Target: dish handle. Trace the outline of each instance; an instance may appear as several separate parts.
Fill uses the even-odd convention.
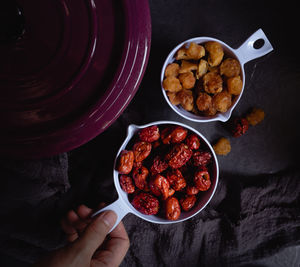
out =
[[[235,50],[236,54],[241,62],[242,65],[250,61],[259,57],[261,57],[267,54],[273,50],[273,48],[270,42],[262,30],[263,29],[259,29],[248,38],[240,47]],[[261,39],[262,39],[264,43],[263,44],[260,48],[256,48],[254,47],[254,43]]]
[[[117,219],[114,225],[109,232],[109,233],[114,230],[114,229],[120,222],[124,217],[126,215],[129,213],[129,209],[128,208],[122,199],[119,197],[116,201],[109,205],[95,212],[91,215],[91,218],[93,218],[99,214],[107,210],[111,210],[115,212],[117,215]]]

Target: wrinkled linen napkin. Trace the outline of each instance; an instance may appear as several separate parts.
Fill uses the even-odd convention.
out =
[[[199,214],[185,222],[169,225],[160,225],[149,223],[129,214],[123,220],[131,241],[131,246],[121,266],[235,266],[268,256],[286,247],[300,244],[300,215],[299,210],[300,170],[296,168],[289,168],[278,173],[249,177],[236,174],[221,173],[218,187],[213,198],[206,208]],[[35,161],[16,161],[0,160],[1,176],[0,199],[0,212],[1,216],[0,227],[0,248],[2,252],[24,261],[33,262],[46,252],[59,247],[65,244],[64,236],[59,226],[59,221],[62,215],[69,209],[82,202],[96,204],[103,195],[108,203],[116,198],[112,179],[107,180],[103,186],[94,183],[91,172],[85,178],[70,185],[71,173],[67,170],[73,167],[68,162],[68,154],[63,154],[56,157]]]

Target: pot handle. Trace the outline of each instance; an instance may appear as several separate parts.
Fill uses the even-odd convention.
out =
[[[103,212],[103,211],[110,210],[114,211],[117,215],[117,219],[114,225],[109,232],[110,233],[120,222],[124,217],[126,215],[129,213],[129,209],[128,208],[122,199],[119,197],[116,201],[109,205],[97,211],[91,215],[91,219],[92,218]]]
[[[240,47],[235,50],[236,55],[237,55],[242,65],[250,61],[259,57],[261,57],[267,54],[273,50],[273,48],[270,42],[267,38],[262,29],[259,29],[248,38]],[[260,40],[261,39],[264,41],[263,46],[257,49],[254,47],[254,43],[258,40]]]

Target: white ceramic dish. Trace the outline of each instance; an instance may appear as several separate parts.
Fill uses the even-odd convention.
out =
[[[131,213],[145,220],[153,223],[166,224],[170,224],[184,221],[194,216],[204,209],[214,195],[218,182],[219,172],[218,161],[213,149],[205,137],[196,130],[189,126],[182,123],[171,121],[157,121],[142,126],[132,125],[129,126],[127,132],[127,136],[120,148],[115,159],[113,171],[114,184],[118,194],[118,199],[114,202],[108,206],[94,213],[92,217],[106,210],[112,210],[116,213],[118,217],[116,222],[114,226],[111,230],[113,230],[118,224],[126,214]],[[132,138],[140,129],[148,127],[155,125],[178,125],[183,127],[198,135],[203,147],[203,143],[208,148],[212,155],[212,164],[211,187],[206,192],[201,192],[201,196],[195,207],[190,211],[181,213],[180,218],[175,221],[171,221],[155,215],[146,215],[136,210],[131,204],[128,198],[128,194],[122,190],[119,181],[119,174],[116,168],[117,161],[122,150],[124,150]]]
[[[197,122],[201,122],[220,121],[224,122],[229,119],[233,110],[238,103],[243,93],[245,86],[245,77],[244,64],[252,60],[263,56],[267,54],[273,50],[273,48],[263,31],[260,29],[253,34],[238,48],[234,49],[225,43],[217,39],[209,37],[198,37],[187,40],[181,43],[174,48],[168,56],[164,63],[161,73],[161,86],[162,92],[167,102],[172,109],[178,114],[186,119]],[[175,55],[178,50],[182,47],[192,42],[199,44],[205,43],[209,41],[215,41],[221,44],[224,50],[225,54],[238,60],[240,64],[241,68],[241,76],[243,83],[243,87],[240,95],[235,98],[231,107],[224,113],[218,113],[214,116],[200,116],[187,111],[181,107],[181,105],[176,106],[171,103],[162,85],[164,77],[165,69],[167,65],[175,61]],[[254,47],[254,43],[261,39],[265,42],[261,47],[257,49]]]

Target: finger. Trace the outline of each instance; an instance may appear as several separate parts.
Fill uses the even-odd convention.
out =
[[[72,210],[68,212],[65,218],[63,218],[61,222],[61,226],[63,230],[66,234],[67,236],[67,240],[70,242],[72,242],[78,238],[78,235],[77,230],[74,226],[75,222],[79,219],[76,213]]]
[[[66,233],[66,237],[68,242],[72,242],[76,240],[78,238],[78,234],[76,230],[73,228],[71,226],[67,225],[62,221],[61,223],[63,231]],[[74,229],[74,230],[75,231],[71,232],[72,230],[70,229]]]
[[[91,257],[97,249],[103,242],[110,229],[112,228],[117,218],[117,215],[112,211],[105,211],[102,213],[94,219],[93,220],[86,228],[84,232],[79,238],[76,242],[79,249],[82,249],[83,253],[87,253]]]
[[[90,221],[91,221],[89,217],[91,213],[91,209],[90,209],[84,205],[80,205],[77,209],[75,215],[76,213],[76,220],[74,219],[75,217],[74,215],[72,222],[73,225],[76,229],[78,233],[82,233],[85,229]]]
[[[83,232],[86,227],[91,220],[89,218],[92,211],[91,209],[84,205],[80,205],[77,209],[76,212],[72,210],[68,212],[66,218],[63,219],[61,224],[63,229],[66,233],[68,236],[68,240],[72,242],[73,241],[78,238],[78,231],[79,233]]]
[[[66,219],[70,225],[74,225],[79,219],[78,215],[76,214],[74,210],[71,210],[67,213],[66,218]]]
[[[77,209],[77,214],[79,218],[80,219],[76,222],[75,226],[79,233],[82,233],[85,229],[87,226],[92,220],[90,217],[90,216],[92,213],[92,209],[91,209],[84,205],[80,205]]]
[[[111,238],[116,238],[127,239],[125,240],[129,241],[128,235],[125,228],[123,222],[122,224],[122,220],[118,225],[110,234]]]
[[[62,229],[67,235],[77,233],[76,229],[71,225],[69,223],[66,218],[63,218],[61,221],[61,227]]]
[[[130,242],[126,231],[124,226],[122,222],[120,222],[118,226],[110,233],[110,239],[107,243],[104,249],[99,251],[95,254],[93,258],[98,262],[100,262],[108,266],[119,266],[121,263],[127,252],[130,245]]]
[[[84,205],[80,205],[77,209],[77,213],[79,217],[83,220],[89,220],[90,218],[91,213],[92,215],[92,209],[91,209]]]
[[[61,225],[62,229],[65,233],[67,237],[67,240],[70,242],[72,242],[78,238],[78,234],[75,228],[67,222],[67,221],[65,218],[61,220]]]

